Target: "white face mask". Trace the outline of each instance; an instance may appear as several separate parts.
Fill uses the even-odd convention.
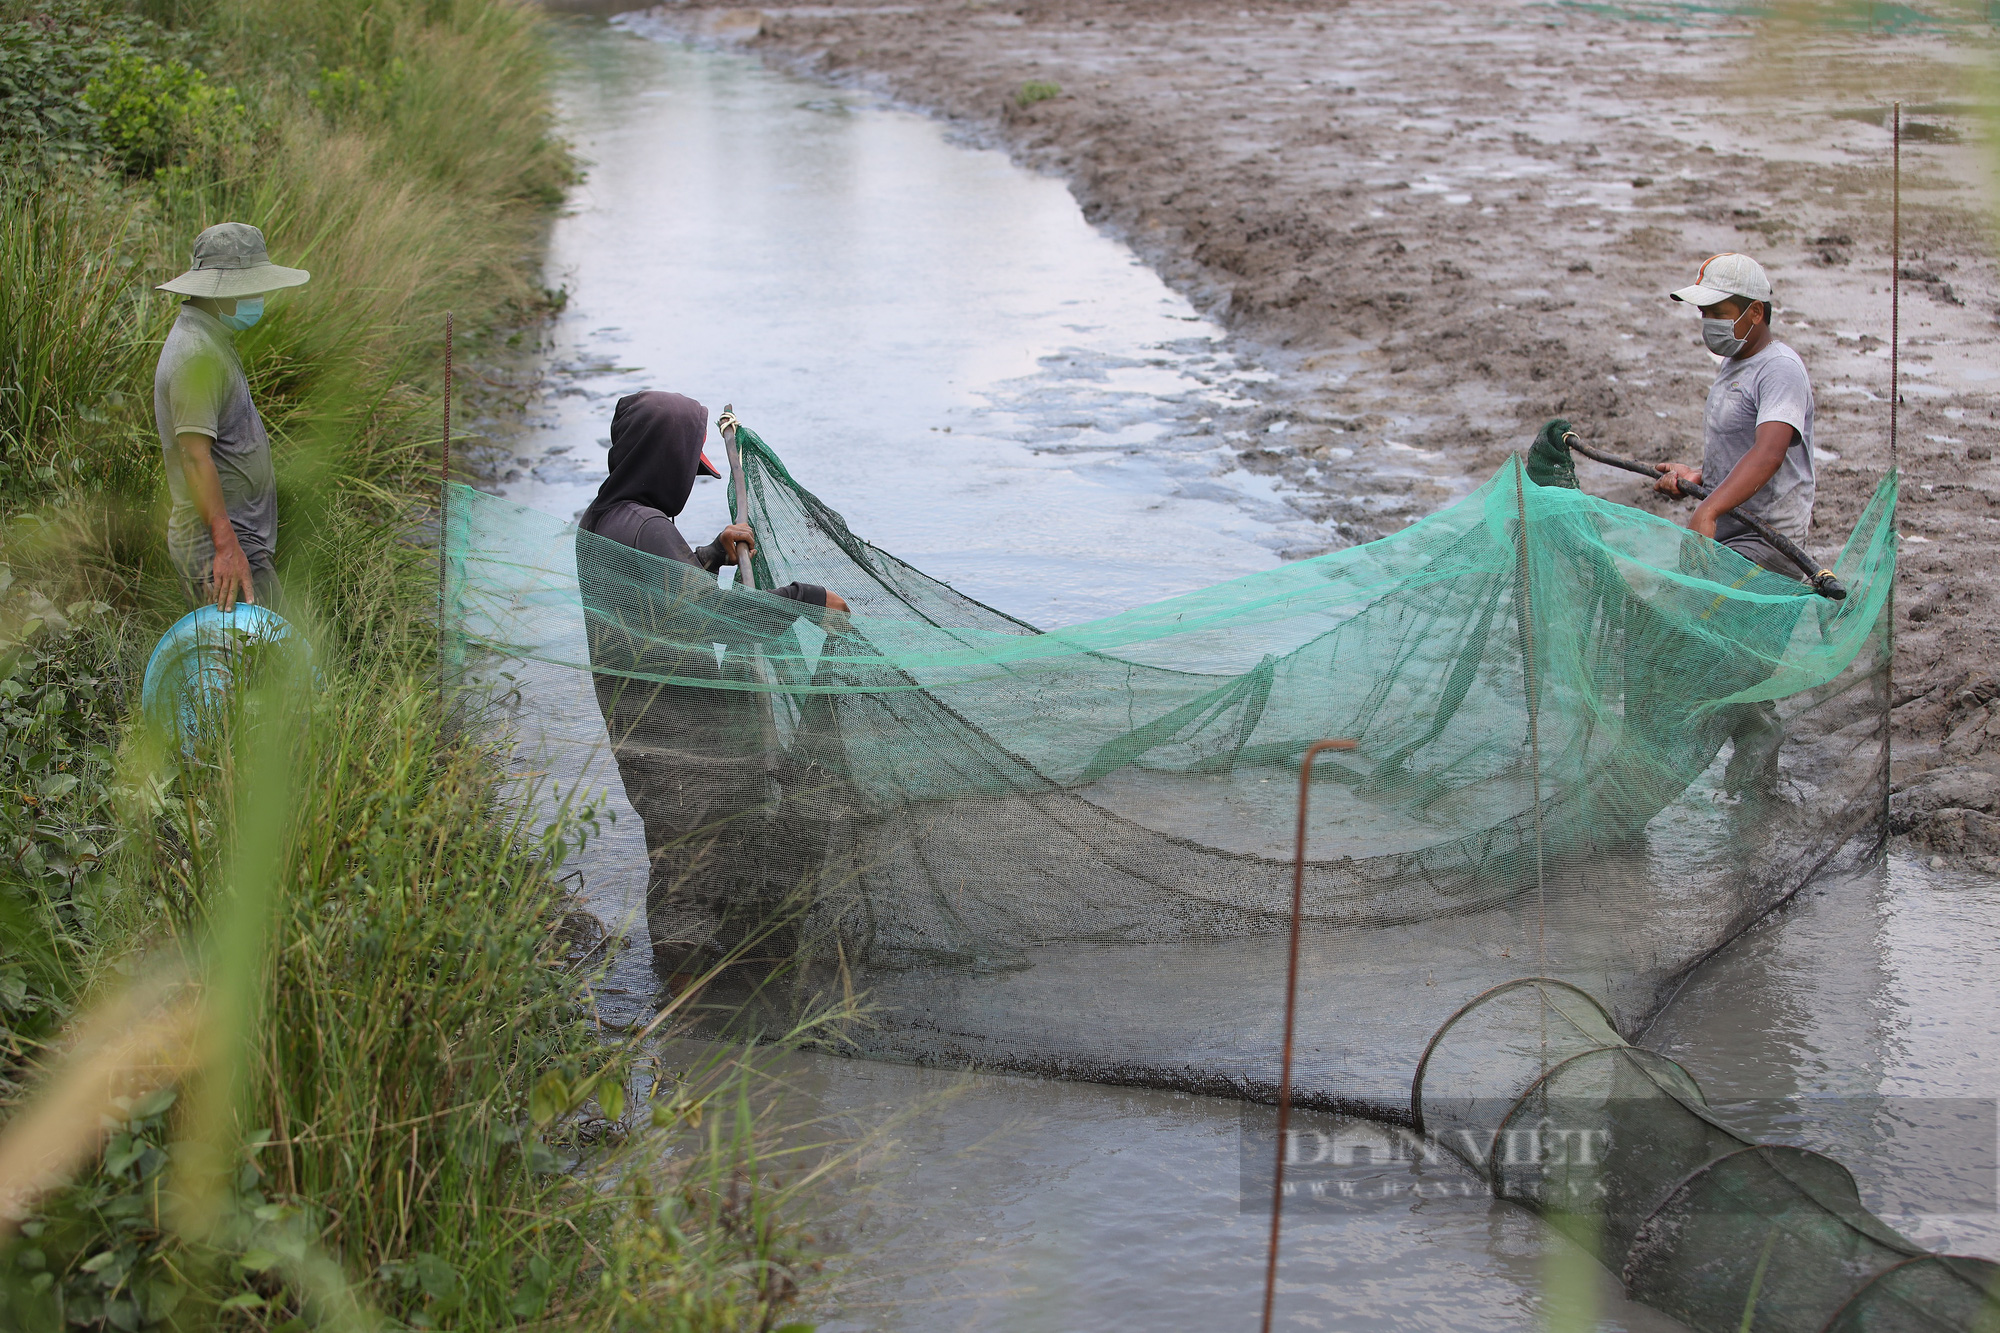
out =
[[[1710,352],[1726,358],[1734,356],[1741,352],[1746,343],[1746,339],[1735,335],[1736,325],[1748,312],[1733,319],[1702,318],[1701,324],[1704,344]]]

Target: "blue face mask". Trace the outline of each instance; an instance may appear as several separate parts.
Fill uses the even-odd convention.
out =
[[[237,299],[235,314],[220,315],[218,319],[229,328],[238,332],[247,330],[259,322],[262,316],[264,304],[262,295]]]

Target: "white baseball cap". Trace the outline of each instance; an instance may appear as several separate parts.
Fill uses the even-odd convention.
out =
[[[1700,307],[1714,305],[1732,296],[1754,301],[1770,301],[1772,294],[1771,283],[1765,270],[1757,261],[1743,254],[1730,252],[1712,256],[1701,264],[1693,284],[1670,293],[1671,299]]]

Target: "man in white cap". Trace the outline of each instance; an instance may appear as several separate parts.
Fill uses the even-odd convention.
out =
[[[1654,465],[1663,474],[1655,489],[1679,497],[1682,480],[1712,488],[1688,521],[1689,529],[1719,541],[1763,568],[1798,579],[1798,568],[1763,540],[1735,514],[1750,514],[1803,547],[1807,539],[1816,490],[1812,444],[1814,401],[1808,374],[1798,353],[1772,336],[1772,286],[1763,267],[1746,255],[1725,252],[1702,263],[1693,284],[1669,294],[1673,300],[1699,307],[1704,345],[1722,359],[1706,401],[1702,464],[1692,468],[1675,462]]]
[[[168,528],[168,549],[194,604],[209,600],[227,612],[237,601],[270,603],[281,595],[274,566],[277,523],[275,477],[268,440],[232,339],[261,319],[264,294],[308,282],[309,272],[271,264],[261,230],[243,223],[222,223],[204,230],[195,240],[191,269],[158,288],[187,297],[163,347],[156,372],[154,392],[156,424],[165,453],[171,505]]]
[[[1719,541],[1761,568],[1798,580],[1799,568],[1736,516],[1749,513],[1802,547],[1806,542],[1816,490],[1812,444],[1814,402],[1808,374],[1797,353],[1771,335],[1772,287],[1764,268],[1749,256],[1725,252],[1702,263],[1694,283],[1669,295],[1700,310],[1704,346],[1721,359],[1705,407],[1703,461],[1698,469],[1675,463],[1655,464],[1662,476],[1655,489],[1678,497],[1682,480],[1711,487],[1687,523],[1691,530]],[[1722,788],[1733,795],[1768,789],[1776,777],[1784,729],[1773,704],[1761,702],[1733,706],[1729,720],[1733,750]]]

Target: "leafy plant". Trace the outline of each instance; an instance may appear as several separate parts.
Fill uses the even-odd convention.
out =
[[[213,156],[250,138],[249,118],[237,90],[212,83],[204,73],[181,59],[156,60],[129,48],[114,56],[86,86],[81,99],[99,117],[99,133],[108,150],[134,175],[150,175],[192,153]]]
[[[55,0],[37,5],[32,13],[0,23],[0,163],[16,168],[43,169],[64,162],[93,162],[103,150],[98,114],[82,100],[83,89],[112,62],[131,52],[167,53],[185,44],[148,20],[118,8],[76,0]]]
[[[1039,102],[1056,98],[1061,95],[1062,89],[1058,83],[1043,81],[1027,81],[1022,84],[1015,94],[1015,101],[1018,106],[1024,109]]]
[[[57,1208],[31,1217],[21,1225],[22,1241],[11,1248],[0,1281],[0,1309],[10,1326],[24,1331],[68,1325],[129,1331],[157,1327],[171,1316],[187,1293],[164,1254],[165,1235],[160,1222],[165,1171],[170,1161],[166,1143],[166,1114],[176,1097],[170,1089],[127,1103],[127,1117],[116,1127],[93,1174],[63,1195]]]
[[[0,1020],[15,1052],[48,1036],[67,1013],[72,969],[85,953],[105,895],[117,887],[108,865],[119,845],[112,791],[116,734],[123,709],[115,665],[74,622],[110,610],[102,603],[74,603],[66,615],[31,590],[11,589],[12,571],[0,565]],[[0,1084],[18,1079],[20,1068],[0,1066]]]
[[[393,99],[409,76],[408,65],[398,56],[373,77],[349,65],[320,70],[318,83],[309,93],[310,102],[333,120],[354,117],[377,119],[386,114]]]
[[[282,1318],[298,1305],[278,1273],[306,1256],[319,1220],[311,1209],[268,1197],[265,1173],[258,1160],[272,1136],[267,1129],[248,1136],[229,1175],[224,1214],[213,1245],[191,1246],[173,1230],[172,1217],[186,1203],[176,1195],[171,1111],[179,1097],[172,1087],[117,1102],[121,1109],[93,1171],[27,1218],[0,1265],[0,1320],[22,1333],[80,1328],[108,1333],[137,1333],[187,1323],[192,1312],[257,1311]]]

